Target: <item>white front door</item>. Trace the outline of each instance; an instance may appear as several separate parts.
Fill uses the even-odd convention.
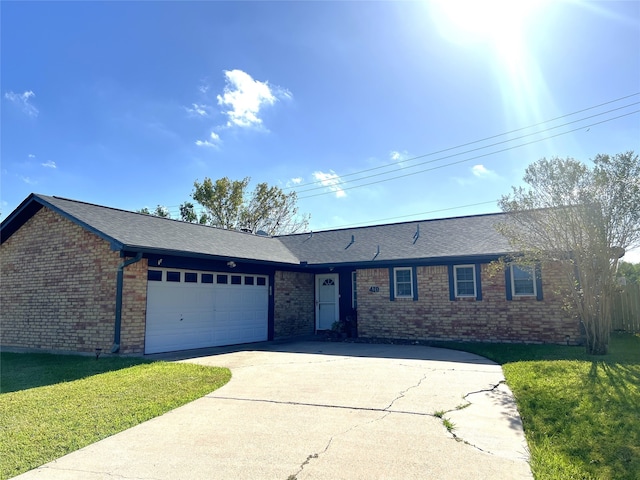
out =
[[[339,320],[339,279],[338,274],[324,274],[320,275],[316,275],[316,330],[330,330],[334,322]]]

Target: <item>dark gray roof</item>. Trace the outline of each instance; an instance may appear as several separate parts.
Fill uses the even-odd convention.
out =
[[[111,208],[51,196],[35,195],[42,201],[96,232],[120,244],[121,249],[132,250],[153,250],[196,254],[290,264],[299,264],[298,259],[277,239],[163,218]]]
[[[507,239],[497,232],[495,225],[505,221],[506,214],[483,215],[401,223],[300,234],[279,237],[282,242],[303,261],[313,264],[331,264],[374,261],[378,262],[411,259],[457,258],[471,256],[494,256],[511,252]]]
[[[498,233],[495,226],[507,220],[507,214],[493,214],[409,222],[272,237],[268,237],[152,216],[51,196],[32,194],[1,223],[2,243],[43,205],[48,207],[111,242],[119,250],[167,253],[190,256],[205,256],[292,265],[328,265],[394,262],[409,260],[423,260],[434,261],[475,257],[491,257],[512,252],[507,239]]]

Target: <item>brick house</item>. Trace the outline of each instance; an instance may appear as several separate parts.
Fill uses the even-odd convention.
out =
[[[0,329],[2,346],[52,351],[103,352],[143,354],[263,341],[308,335],[331,328],[334,322],[357,316],[359,337],[383,339],[556,343],[577,343],[580,339],[579,323],[564,312],[562,299],[558,293],[559,272],[552,263],[531,267],[514,264],[496,274],[488,267],[491,262],[510,253],[509,244],[494,227],[506,219],[506,214],[492,214],[268,237],[155,217],[56,197],[32,194],[0,224]]]

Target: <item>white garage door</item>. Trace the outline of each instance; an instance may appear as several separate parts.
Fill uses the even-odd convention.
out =
[[[145,344],[145,354],[263,341],[268,340],[268,278],[262,275],[198,272],[170,269],[150,269],[148,278]]]

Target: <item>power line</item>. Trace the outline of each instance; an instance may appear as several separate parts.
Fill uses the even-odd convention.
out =
[[[371,178],[391,174],[395,171],[411,169],[427,164],[433,163],[454,157],[521,139],[550,131],[554,129],[580,122],[639,104],[640,102],[634,102],[629,104],[575,120],[517,137],[490,144],[408,166],[397,168],[398,164],[394,162],[338,176],[339,179],[391,167],[397,167],[393,170],[361,177],[346,182],[357,182]],[[357,185],[339,187],[343,191],[368,186],[414,175],[458,164],[492,155],[571,133],[580,130],[611,121],[640,112],[640,110],[631,112],[560,133],[492,152],[418,171]],[[490,140],[545,124],[627,99],[636,96],[640,95],[640,91],[625,96],[530,125],[455,146],[402,160],[402,164],[427,157],[443,153]],[[296,192],[301,193],[336,187],[341,184],[329,185],[323,185],[321,180],[284,188],[285,190],[297,189],[301,187],[315,185],[319,186]],[[315,194],[298,197],[298,199],[303,199],[333,194],[336,190],[329,190]],[[180,216],[179,205],[165,206],[172,216]],[[205,210],[201,209],[198,214],[202,214]]]
[[[464,208],[477,206],[489,204],[494,204],[498,202],[498,200],[493,200],[489,201],[481,202],[471,204],[463,205],[456,206],[422,212],[411,214],[389,217],[382,219],[372,220],[364,222],[360,222],[333,227],[331,229],[336,229],[354,227],[361,225],[365,225],[367,226],[384,222],[392,221],[397,220],[403,218],[426,215],[429,214],[436,213]]]
[[[630,107],[634,105],[640,104],[640,102],[636,102],[626,105],[568,122],[541,130],[516,137],[482,146],[430,160],[404,167],[398,167],[393,171],[383,172],[365,176],[350,180],[343,183],[355,182],[370,178],[381,176],[393,173],[398,170],[405,170],[436,162],[450,158],[477,151],[529,137],[535,135],[542,134],[546,132],[580,122]],[[299,191],[296,193],[304,193],[316,190],[328,188],[328,185],[318,185],[318,186]],[[413,160],[432,154],[429,154],[418,157],[414,157]],[[579,128],[580,129],[589,127],[592,125],[586,125]],[[340,175],[340,179],[345,178]],[[320,182],[314,182],[315,185]],[[344,175],[349,176],[354,174]],[[302,198],[309,198],[307,197],[299,197]],[[446,149],[447,151],[452,149]]]
[[[515,133],[542,125],[564,118],[575,115],[636,96],[640,95],[639,91],[622,97],[579,110],[527,126],[519,128],[502,133],[450,147],[440,150],[416,156],[403,160],[404,163],[431,156],[472,145]],[[340,178],[343,178],[381,169],[391,167],[397,167],[397,162],[391,162],[386,164],[354,172],[348,174],[340,175]],[[291,190],[310,185],[317,185],[323,181],[315,181],[285,188]],[[628,105],[617,109],[626,108]],[[637,104],[637,102],[629,105]]]
[[[448,163],[406,174],[366,183],[360,185],[348,186],[340,189],[340,191],[344,191],[385,182],[414,175],[462,163],[515,149],[574,132],[580,130],[608,122],[634,114],[639,113],[640,109],[631,112],[580,127],[553,135],[512,146],[499,150],[461,160]],[[335,193],[335,189],[314,194],[298,197],[298,199],[305,199],[323,195],[331,194]],[[317,188],[306,190],[307,191],[316,190]],[[431,161],[423,163],[433,163]]]

